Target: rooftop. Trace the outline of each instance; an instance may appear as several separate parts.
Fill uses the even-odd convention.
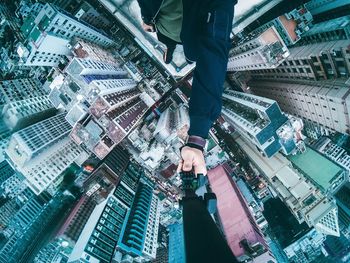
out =
[[[284,15],[283,15],[278,18],[283,26],[285,30],[288,34],[293,43],[294,42],[298,40],[298,37],[295,32],[297,28],[297,21],[296,21],[293,19],[289,19]]]
[[[332,181],[340,175],[344,170],[339,166],[316,151],[310,148],[311,147],[306,147],[306,151],[302,154],[295,155],[291,156],[288,156],[288,158],[293,164],[295,166],[300,170],[309,178],[325,191],[332,186]]]
[[[228,244],[235,256],[238,257],[242,256],[246,253],[243,247],[240,243],[245,240],[251,244],[259,243],[266,247],[266,244],[260,232],[257,231],[256,225],[252,223],[254,221],[242,196],[235,183],[226,172],[222,166],[218,166],[208,172],[208,178],[212,189],[215,193],[217,197],[217,204],[219,216]]]

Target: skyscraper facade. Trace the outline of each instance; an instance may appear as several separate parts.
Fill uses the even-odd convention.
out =
[[[274,26],[272,26],[256,36],[252,37],[252,39],[239,45],[231,50],[228,65],[228,71],[239,71],[261,69],[275,68],[283,62],[289,55],[289,51],[278,32],[276,30]]]
[[[312,21],[312,14],[303,6],[300,7],[280,16],[261,26],[249,34],[248,37],[238,42],[230,52],[228,67],[228,71],[242,71],[246,70],[250,71],[255,70],[264,70],[277,68],[290,54],[288,47],[296,43],[300,40],[303,33],[309,30],[309,25]]]
[[[56,236],[63,239],[73,245],[78,239],[86,223],[94,209],[96,205],[96,202],[94,198],[85,195],[81,197],[81,198],[75,206],[69,215],[67,219],[59,230]]]
[[[349,133],[349,119],[348,114],[349,110],[350,92],[347,85],[335,82],[320,82],[294,83],[256,80],[249,83],[250,87],[254,93],[261,96],[265,96],[278,101],[281,108],[285,112],[293,115],[302,118],[304,122],[308,124],[306,128],[308,133],[315,137],[332,132]]]
[[[316,0],[312,0],[305,4],[310,11],[312,15],[318,15],[325,12],[330,11],[334,9],[345,7],[347,5],[349,5],[348,1],[344,0],[328,0],[322,1]]]
[[[63,79],[59,85],[54,86],[49,96],[55,107],[64,107],[68,112],[66,118],[73,128],[70,136],[79,145],[83,144],[87,149],[95,154],[102,159],[136,126],[146,111],[153,103],[148,101],[137,87],[137,83],[133,80],[127,77],[127,73],[114,62],[105,62],[106,56],[103,50],[92,50],[92,48],[85,45],[81,47],[82,43],[79,42],[80,47],[75,48],[75,52],[79,55],[86,58],[74,58],[65,69],[66,75],[58,76]]]
[[[159,204],[158,198],[153,192],[153,185],[144,176],[142,168],[132,163],[131,162],[123,174],[119,183],[114,192],[111,193],[106,200],[97,205],[86,224],[76,244],[68,262],[80,262],[80,260],[93,260],[97,262],[111,262],[112,260],[119,262],[128,257],[150,260],[155,258],[159,221]]]
[[[305,129],[307,136],[316,139],[323,135],[328,135],[335,132],[345,133],[349,133],[348,102],[348,84],[347,80],[350,75],[350,66],[349,62],[350,54],[349,48],[350,24],[349,16],[342,16],[316,23],[308,31],[301,35],[301,39],[294,47],[290,47],[290,56],[278,67],[274,69],[258,70],[251,71],[251,76],[253,80],[249,81],[247,85],[255,94],[271,98],[277,101],[280,105],[282,110],[288,113],[302,118],[305,124]],[[335,4],[342,1],[327,1],[321,6],[324,7],[330,4]],[[314,4],[318,5],[317,1],[310,1],[310,6]]]
[[[311,44],[290,48],[290,56],[282,63],[280,67],[273,69],[258,70],[252,71],[252,77],[259,79],[269,79],[281,81],[286,80],[324,80],[338,78],[345,78],[349,76],[349,57],[350,57],[348,44],[348,40],[337,40],[335,41],[331,41]]]
[[[32,98],[45,96],[45,92],[42,88],[42,84],[35,78],[22,78],[10,80],[0,81],[0,108],[2,112],[4,105],[14,102]]]
[[[153,134],[156,139],[160,142],[164,142],[168,144],[179,135],[181,136],[181,132],[186,134],[189,127],[189,119],[187,110],[184,106],[180,106],[174,110],[167,108],[161,115],[158,121],[157,126]]]
[[[83,39],[78,37],[74,37],[70,42],[68,47],[71,51],[74,56],[74,57],[83,59],[84,58],[89,58],[94,60],[107,62],[118,63],[118,60],[112,55],[111,54],[112,50],[109,50],[109,49],[92,42]]]
[[[296,150],[302,143],[300,132],[303,126],[302,122],[296,118],[288,118],[280,109],[276,101],[262,97],[235,91],[226,91],[223,96],[223,108],[222,113],[225,119],[245,138],[257,146],[264,155],[271,157],[282,149],[285,154],[290,154]]]
[[[88,2],[84,1],[81,5],[76,11],[74,16],[78,19],[83,21],[97,28],[105,28],[109,26],[111,26],[112,22],[105,17],[105,16],[100,13],[91,5]]]
[[[291,46],[300,41],[302,35],[306,32],[308,32],[312,23],[313,19],[312,15],[307,8],[303,5],[289,12],[284,14],[261,26],[252,33],[257,32],[264,30],[274,25],[286,46]]]
[[[5,81],[2,81],[0,85],[0,116],[2,119],[4,124],[9,131],[14,131],[25,127],[38,121],[52,116],[55,112],[53,106],[49,100],[47,95],[44,91],[40,82],[36,78],[31,79],[27,78],[25,79],[17,79]]]
[[[72,55],[68,47],[68,45],[72,37],[80,37],[105,47],[111,46],[114,42],[104,34],[95,29],[90,25],[78,20],[67,12],[51,4],[46,4],[35,18],[30,16],[25,21],[21,28],[22,33],[26,36],[27,39],[25,44],[18,45],[17,52],[23,64],[27,66],[57,66],[62,58]]]
[[[68,134],[71,128],[69,124],[64,118],[65,114],[62,113],[32,125],[13,134],[11,137],[6,153],[15,169],[21,173],[25,177],[29,187],[33,190],[34,193],[39,194],[57,180],[63,171],[77,158],[81,155],[84,155],[84,151],[77,145],[69,139]]]
[[[0,185],[4,182],[15,173],[15,172],[8,163],[7,161],[2,161],[0,164]]]
[[[183,230],[183,224],[181,223],[176,223],[168,226],[169,232],[169,245],[168,262],[171,263],[185,263],[186,261],[185,252],[184,235]]]

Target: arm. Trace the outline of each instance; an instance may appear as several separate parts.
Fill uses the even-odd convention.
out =
[[[192,92],[189,104],[190,126],[189,132],[190,140],[193,136],[197,136],[206,139],[213,123],[221,113],[223,85],[226,75],[229,49],[230,45],[229,35],[232,29],[233,7],[236,1],[225,0],[227,1],[213,1],[211,16],[203,32],[200,32],[196,53],[196,66],[193,78]],[[194,147],[190,144],[182,149],[181,153],[183,161],[179,166],[186,172],[194,168],[196,174],[201,173],[206,174],[205,162],[202,151],[198,152],[199,147]]]
[[[228,55],[230,45],[229,36],[232,27],[233,9],[233,5],[232,1],[223,1],[232,3],[232,7],[225,10],[215,10],[211,16],[210,22],[206,24],[205,32],[199,36],[198,45],[196,52],[197,59],[193,79],[192,92],[189,105],[190,125],[189,135],[196,135],[203,138],[207,138],[209,130],[214,122],[219,116],[221,112],[223,85],[225,78],[227,69]]]

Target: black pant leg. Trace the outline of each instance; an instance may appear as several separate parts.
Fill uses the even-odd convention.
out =
[[[172,54],[173,53],[175,49],[177,44],[178,44],[177,42],[169,38],[158,31],[157,33],[157,37],[159,41],[166,45],[166,46],[168,50],[168,52]]]

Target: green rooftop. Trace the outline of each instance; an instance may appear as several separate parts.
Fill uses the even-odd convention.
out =
[[[300,171],[317,185],[324,191],[328,190],[332,184],[334,180],[336,180],[344,171],[342,168],[316,151],[306,146],[306,150],[304,153],[292,156],[288,156],[288,159],[293,163],[294,167]]]
[[[30,34],[29,38],[35,42],[38,40],[42,33],[41,32],[38,28],[39,27],[35,27]]]
[[[226,152],[222,151],[218,154],[218,158],[221,159],[225,157],[225,153]]]
[[[34,17],[33,17],[30,16],[25,19],[23,24],[20,29],[23,34],[27,37],[31,32],[32,30],[35,25],[34,21]]]

